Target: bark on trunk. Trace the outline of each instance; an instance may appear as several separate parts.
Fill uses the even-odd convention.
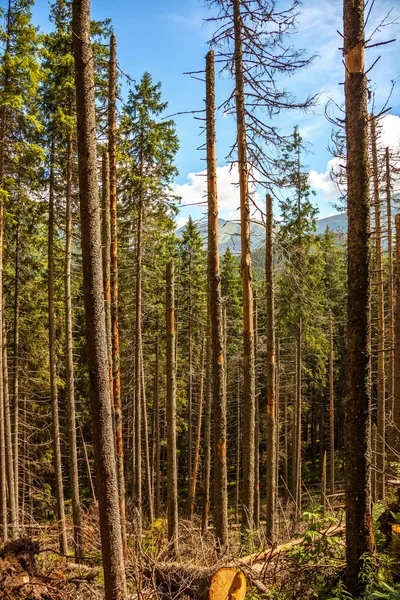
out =
[[[112,360],[112,330],[111,307],[111,289],[110,285],[111,273],[111,257],[110,253],[111,243],[111,230],[110,191],[110,176],[109,155],[106,147],[103,147],[102,160],[102,256],[104,287],[105,315],[109,371],[110,387],[110,395],[112,407],[113,407],[113,389]]]
[[[393,449],[397,454],[400,450],[400,214],[396,214],[395,221],[396,243],[396,268],[395,291],[396,300],[395,307],[395,328],[394,351],[394,390],[393,413]]]
[[[52,136],[50,155],[49,205],[48,238],[48,306],[50,374],[52,420],[54,464],[55,478],[56,509],[59,526],[59,538],[60,552],[65,555],[68,552],[64,506],[64,502],[60,437],[60,428],[58,398],[57,381],[56,348],[55,318],[54,295],[54,257],[53,253],[54,239],[54,139]]]
[[[2,350],[3,356],[3,389],[5,436],[6,466],[10,512],[10,520],[11,536],[15,537],[17,533],[17,514],[16,505],[14,472],[13,449],[11,423],[11,412],[9,390],[8,363],[7,340],[7,333],[5,319],[5,313],[3,307],[3,346]]]
[[[207,342],[206,365],[206,377],[204,431],[204,458],[203,481],[203,499],[202,522],[202,534],[206,533],[209,519],[210,495],[211,454],[211,422],[212,400],[212,363],[211,354],[212,350],[211,343],[210,305],[210,291],[208,285],[207,312]]]
[[[174,555],[178,555],[178,500],[177,477],[176,412],[176,373],[175,350],[175,318],[174,269],[174,262],[172,258],[167,264],[166,271],[166,319],[167,341],[167,451],[168,455],[167,468],[167,509],[168,531],[168,539],[171,545],[171,550]]]
[[[206,339],[204,337],[202,347],[200,383],[197,426],[196,429],[196,439],[195,444],[193,466],[192,479],[190,483],[189,504],[189,517],[191,521],[193,519],[194,511],[195,499],[197,480],[198,468],[200,460],[201,429],[202,425],[203,395],[204,397],[204,368],[206,344]]]
[[[359,577],[363,555],[371,553],[373,548],[370,488],[370,416],[371,412],[370,377],[370,317],[369,313],[370,291],[370,243],[368,137],[368,118],[366,97],[367,81],[364,69],[364,0],[344,0],[344,53],[346,69],[345,88],[348,208],[348,329],[347,333],[348,351],[347,396],[345,423],[345,469],[346,505],[346,578],[348,591],[355,596],[360,582]]]
[[[118,252],[117,241],[118,233],[117,210],[117,176],[116,153],[116,112],[117,78],[116,38],[113,34],[110,39],[109,89],[108,104],[108,145],[110,168],[110,203],[111,237],[110,253],[111,257],[111,307],[112,329],[112,354],[113,376],[113,400],[115,419],[116,457],[119,497],[122,538],[125,555],[127,551],[126,528],[125,489],[123,444],[122,412],[120,382],[120,359],[118,313]]]
[[[220,551],[224,551],[228,543],[228,521],[226,435],[226,425],[227,421],[226,408],[224,349],[222,314],[221,284],[219,266],[218,237],[218,210],[217,187],[215,120],[215,98],[214,51],[208,51],[206,59],[206,119],[207,149],[207,181],[208,203],[208,284],[210,291],[211,334],[212,346],[213,384],[212,388],[214,429],[214,522],[215,531],[220,547]]]
[[[385,169],[386,191],[387,222],[388,230],[387,238],[388,252],[388,285],[387,289],[388,305],[388,325],[387,330],[388,350],[387,354],[388,389],[389,423],[389,442],[390,462],[395,462],[395,457],[393,453],[394,429],[393,425],[394,405],[394,338],[394,298],[393,265],[393,246],[392,223],[391,177],[390,176],[390,155],[389,148],[385,149]]]
[[[329,366],[329,404],[330,426],[330,494],[334,494],[335,468],[334,426],[334,357],[333,334],[333,321],[332,312],[330,309],[329,314],[329,339],[330,343]]]
[[[18,218],[16,232],[15,259],[14,303],[14,319],[13,328],[14,332],[13,349],[13,437],[14,479],[15,481],[15,490],[17,527],[19,516],[19,426],[19,356],[20,352],[19,347],[19,269],[20,241],[20,222]]]
[[[248,172],[244,93],[244,79],[242,53],[242,22],[240,12],[240,0],[232,0],[233,4],[235,50],[234,54],[236,91],[235,89],[239,180],[240,197],[241,239],[241,267],[243,294],[243,352],[243,437],[245,444],[243,455],[243,485],[242,508],[242,524],[244,529],[252,529],[254,517],[254,453],[255,415],[255,383],[254,350],[253,311],[251,267],[250,226],[250,211],[248,189]]]
[[[74,381],[73,344],[72,302],[71,291],[71,266],[72,254],[71,250],[72,240],[72,176],[73,144],[72,133],[69,133],[67,143],[66,186],[66,238],[64,275],[66,343],[66,383],[67,417],[69,452],[70,479],[72,498],[72,511],[74,531],[75,559],[77,563],[82,561],[84,553],[82,530],[82,522],[79,491],[79,476],[76,431],[76,415]],[[72,101],[70,97],[70,115],[72,115]]]
[[[258,362],[258,312],[257,295],[255,290],[253,299],[254,303],[254,308],[253,312],[254,316],[254,345],[255,367],[255,453],[254,464],[255,468],[254,475],[254,525],[257,530],[260,525],[260,447],[260,396],[258,388],[259,367]]]
[[[272,196],[267,193],[266,202],[266,320],[266,370],[267,384],[266,388],[267,402],[267,421],[266,425],[267,447],[267,470],[266,489],[267,495],[266,518],[266,537],[270,543],[274,543],[275,537],[275,517],[276,495],[276,435],[275,358],[275,330],[274,307],[274,285],[273,262],[273,205]]]
[[[160,406],[159,383],[159,346],[158,323],[157,319],[157,329],[155,353],[156,357],[155,374],[155,397],[154,401],[155,423],[155,518],[158,519],[160,514],[160,437]]]
[[[72,21],[77,113],[80,202],[83,271],[86,326],[86,333],[94,446],[95,448],[98,499],[106,600],[127,600],[121,529],[121,520],[115,458],[110,397],[106,327],[105,327],[100,222],[100,209],[98,189],[93,60],[93,54],[90,38],[90,0],[72,0],[73,16]]]
[[[383,500],[385,496],[385,466],[386,462],[385,457],[386,446],[385,441],[386,424],[385,379],[385,333],[384,310],[384,294],[381,235],[381,214],[380,191],[377,144],[376,123],[375,116],[371,115],[370,125],[371,135],[372,163],[373,179],[374,201],[375,231],[376,267],[377,328],[377,444],[377,496],[378,500]]]

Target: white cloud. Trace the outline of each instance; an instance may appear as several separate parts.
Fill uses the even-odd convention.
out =
[[[240,199],[238,183],[239,178],[237,164],[227,165],[217,168],[218,205],[222,218],[240,218],[237,210],[240,204]],[[174,194],[181,196],[181,205],[192,206],[206,206],[207,198],[206,196],[207,188],[206,170],[195,173],[189,173],[187,177],[188,181],[183,184],[175,184],[174,189]],[[251,184],[249,185],[253,200],[258,205],[262,204],[260,195],[255,189],[255,185]]]
[[[392,114],[388,114],[382,118],[381,123],[381,129],[380,140],[381,144],[385,147],[398,148],[400,141],[400,117]]]
[[[323,199],[328,202],[333,200],[338,197],[339,193],[336,182],[332,180],[332,176],[333,172],[337,172],[340,168],[341,159],[334,157],[328,163],[326,171],[323,173],[319,173],[314,170],[310,170],[308,179],[311,186],[314,190],[321,191],[323,195]]]
[[[181,216],[176,219],[176,229],[179,229],[185,226],[188,220],[188,217]]]

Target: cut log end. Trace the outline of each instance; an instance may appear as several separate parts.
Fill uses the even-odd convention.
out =
[[[223,567],[216,571],[213,575],[210,582],[209,595],[209,600],[243,600],[246,593],[246,578],[242,572],[232,567]]]

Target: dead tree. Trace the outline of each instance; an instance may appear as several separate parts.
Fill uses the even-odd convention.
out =
[[[174,282],[174,262],[172,259],[167,263],[166,270],[166,321],[167,343],[167,453],[167,463],[167,504],[168,538],[174,555],[178,555],[178,499],[177,476],[177,457],[176,434],[176,371],[175,348],[175,305]]]
[[[329,310],[329,407],[330,429],[330,494],[334,495],[335,467],[335,435],[334,428],[335,424],[334,419],[334,357],[333,334],[333,323],[332,310]]]
[[[113,403],[115,414],[116,455],[122,536],[125,553],[126,550],[125,480],[124,471],[122,416],[120,381],[120,359],[118,313],[118,251],[117,190],[116,139],[116,112],[117,78],[116,37],[112,34],[110,41],[109,83],[108,96],[108,146],[110,170],[110,204],[111,226],[111,243],[110,247],[111,263],[111,308],[112,330],[112,354],[113,376]]]
[[[400,452],[400,214],[396,214],[395,221],[396,243],[396,259],[395,312],[394,365],[394,390],[393,413],[393,448],[395,452]]]
[[[52,133],[50,156],[49,195],[48,243],[48,316],[49,338],[50,379],[53,445],[55,478],[56,500],[57,518],[59,525],[59,536],[60,552],[67,555],[68,549],[66,531],[62,471],[60,436],[60,427],[57,382],[56,345],[55,320],[54,293],[54,207],[55,183],[54,172],[55,150],[54,136]]]
[[[372,526],[370,488],[370,455],[371,411],[370,368],[370,242],[368,132],[367,91],[367,80],[364,67],[364,0],[344,0],[343,24],[344,22],[345,97],[347,165],[348,217],[348,327],[347,333],[348,351],[347,397],[345,428],[346,548],[346,581],[349,592],[356,596],[360,582],[359,578],[363,555],[372,553]]]
[[[212,369],[212,391],[214,426],[214,525],[217,538],[221,549],[226,549],[228,542],[228,509],[227,486],[226,429],[226,402],[224,348],[222,312],[221,284],[219,266],[218,235],[218,210],[217,185],[215,119],[215,96],[214,53],[211,49],[207,54],[206,61],[206,102],[207,166],[208,220],[208,285],[210,292],[210,304]]]
[[[105,307],[104,303],[100,225],[100,208],[98,188],[93,58],[93,53],[90,37],[90,0],[73,0],[72,11],[73,51],[74,55],[78,142],[78,156],[83,273],[87,348],[90,388],[90,397],[96,465],[96,478],[98,498],[106,600],[126,600],[126,590],[120,510],[113,435],[109,381],[107,338],[104,314]]]
[[[377,143],[376,122],[376,117],[371,114],[370,119],[371,147],[372,155],[373,197],[375,224],[376,277],[377,321],[377,333],[378,337],[377,342],[377,496],[378,500],[383,500],[385,496],[385,456],[386,448],[385,439],[386,423],[385,378],[385,333],[384,310],[384,290],[382,256],[381,227],[381,208],[379,188],[380,188],[379,176]]]
[[[276,495],[276,407],[275,339],[274,295],[273,250],[273,203],[271,194],[267,194],[266,199],[266,265],[265,269],[266,277],[266,367],[267,388],[266,390],[267,400],[267,424],[266,428],[267,446],[267,473],[266,490],[267,494],[266,519],[266,536],[270,543],[273,543],[275,539],[275,517]]]
[[[79,475],[77,450],[76,427],[75,385],[73,355],[73,330],[71,284],[72,240],[72,187],[73,165],[73,142],[72,131],[68,131],[67,140],[66,185],[66,214],[65,218],[66,226],[65,258],[64,265],[64,292],[66,339],[66,384],[68,436],[69,458],[72,500],[72,512],[74,528],[75,558],[77,563],[81,561],[84,553],[82,531],[82,524],[79,489]],[[72,97],[69,97],[69,112],[72,117]]]

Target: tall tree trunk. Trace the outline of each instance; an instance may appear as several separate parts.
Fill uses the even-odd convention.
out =
[[[167,450],[168,455],[167,470],[168,485],[167,490],[167,504],[168,538],[174,555],[178,555],[178,500],[177,477],[177,456],[176,433],[176,373],[175,350],[175,310],[174,305],[175,301],[174,286],[174,262],[172,258],[167,264],[166,271],[166,318],[167,340]]]
[[[19,260],[20,254],[20,221],[18,217],[16,229],[15,254],[15,269],[14,292],[14,314],[13,331],[14,335],[13,344],[13,431],[13,447],[14,469],[16,509],[17,527],[19,516],[19,508],[18,504],[19,500],[19,356],[20,352],[19,347],[19,294],[19,276],[20,264]]]
[[[200,460],[201,429],[202,423],[203,395],[204,397],[204,368],[206,344],[206,338],[204,338],[202,345],[201,367],[200,380],[200,384],[197,422],[193,464],[192,479],[190,483],[189,500],[189,517],[191,521],[193,519],[194,511],[195,499],[197,480],[198,468]]]
[[[2,350],[3,356],[3,389],[4,413],[5,435],[6,463],[9,503],[10,506],[11,532],[12,537],[15,537],[17,533],[17,512],[16,505],[14,472],[13,449],[11,423],[11,412],[9,390],[8,363],[7,342],[7,332],[5,320],[5,313],[3,307],[3,346]]]
[[[285,491],[285,501],[288,502],[289,492],[289,446],[288,433],[289,429],[288,422],[288,400],[287,391],[285,391],[284,398],[284,412],[283,416],[284,422],[283,424],[284,428],[284,469]]]
[[[364,0],[344,0],[344,53],[346,69],[345,78],[345,93],[347,161],[348,223],[348,327],[347,332],[348,350],[347,398],[345,424],[346,548],[346,578],[348,591],[355,596],[360,582],[359,576],[362,565],[362,556],[371,552],[373,547],[370,489],[370,419],[371,411],[370,376],[370,316],[369,312],[370,292],[370,243],[368,138],[367,87],[367,81],[364,69]]]
[[[241,419],[241,409],[242,407],[240,389],[240,383],[239,372],[238,374],[237,397],[237,420],[236,443],[236,475],[235,498],[235,522],[238,523],[239,521],[239,511],[240,495],[240,491],[241,469],[240,471],[241,463]]]
[[[141,539],[142,521],[142,411],[141,361],[142,337],[142,329],[141,325],[142,319],[142,244],[143,222],[143,207],[141,199],[139,199],[137,210],[137,229],[136,252],[136,311],[135,315],[136,319],[135,342],[135,367],[134,371],[135,381],[135,427],[134,431],[135,445],[135,463],[136,499],[135,506],[137,514],[137,520],[138,524],[137,531],[139,543]]]
[[[192,413],[193,391],[193,359],[192,352],[193,354],[192,345],[192,321],[193,317],[192,312],[192,252],[189,248],[189,279],[188,302],[188,381],[187,404],[187,421],[188,425],[187,436],[187,452],[188,474],[188,481],[190,486],[192,475]]]
[[[210,307],[210,290],[208,285],[207,288],[207,341],[206,364],[206,379],[205,402],[204,431],[204,456],[203,479],[203,499],[202,522],[202,532],[204,535],[207,531],[209,518],[210,496],[211,453],[211,422],[212,400],[212,360],[211,355],[212,351],[211,338]]]
[[[155,424],[155,518],[158,519],[160,515],[160,437],[160,406],[159,383],[159,356],[160,352],[159,347],[158,320],[157,318],[157,331],[155,349],[156,362],[155,367],[155,389],[154,402]]]
[[[396,453],[400,451],[400,214],[396,214],[395,218],[396,246],[396,267],[395,290],[395,317],[394,360],[394,390],[393,413],[393,449]]]
[[[210,291],[211,334],[212,346],[213,384],[212,389],[214,428],[214,523],[215,531],[221,550],[226,549],[228,542],[228,518],[226,436],[226,402],[224,348],[222,312],[221,284],[219,266],[218,237],[218,210],[217,187],[215,120],[215,94],[214,51],[208,51],[206,59],[206,104],[207,170],[208,214],[208,284]]]
[[[275,517],[276,495],[276,427],[275,350],[275,329],[274,306],[274,284],[273,261],[273,205],[272,196],[267,193],[266,200],[266,297],[266,373],[267,383],[266,387],[267,403],[267,421],[266,426],[267,448],[267,470],[266,489],[267,495],[266,518],[266,537],[270,543],[274,543],[275,537]]]
[[[54,293],[54,159],[54,136],[53,134],[51,139],[50,162],[49,201],[48,242],[48,303],[50,374],[52,420],[53,443],[56,501],[57,517],[59,525],[59,536],[60,552],[65,555],[68,552],[64,506],[61,451],[60,442],[60,429],[57,382],[56,347],[55,318]]]
[[[299,516],[301,508],[301,469],[302,423],[302,323],[300,318],[298,329],[298,333],[296,347],[296,371],[295,394],[295,409],[293,429],[292,458],[293,463],[292,490],[292,495],[295,503],[296,511],[296,515]]]
[[[389,431],[389,443],[390,461],[395,463],[395,458],[393,454],[394,429],[393,426],[394,404],[394,305],[393,259],[392,212],[391,188],[390,165],[390,155],[389,148],[385,149],[385,169],[386,191],[387,222],[388,230],[387,238],[388,254],[388,285],[387,289],[388,303],[388,319],[387,336],[389,349],[387,353],[388,359],[387,363],[388,381],[388,399],[390,424]]]
[[[100,223],[100,209],[98,189],[93,59],[93,52],[90,40],[90,0],[72,0],[73,15],[72,22],[77,114],[80,202],[82,251],[87,347],[90,389],[90,396],[96,464],[96,473],[105,586],[105,600],[126,600],[126,590],[120,510],[113,436],[108,367],[107,338],[104,315],[105,307],[104,303]]]
[[[255,290],[253,299],[254,303],[254,308],[253,312],[254,316],[254,345],[255,367],[255,457],[254,464],[255,468],[254,479],[254,525],[257,530],[260,525],[260,454],[259,450],[260,440],[260,397],[258,387],[259,368],[258,365],[258,312],[257,295]]]
[[[377,278],[376,282],[377,306],[377,331],[378,335],[377,344],[377,496],[378,500],[383,500],[385,496],[385,454],[386,450],[385,437],[386,428],[385,423],[386,419],[385,414],[386,410],[385,393],[385,333],[384,310],[384,293],[383,274],[382,253],[381,230],[381,216],[380,191],[377,144],[376,124],[376,120],[375,116],[371,115],[370,121],[372,156],[373,185],[374,197],[375,235],[376,257],[376,272]]]
[[[111,289],[110,285],[111,273],[111,257],[110,253],[111,245],[111,231],[110,190],[110,174],[109,155],[106,147],[103,147],[102,158],[102,256],[104,287],[105,315],[109,371],[111,403],[113,407],[113,399],[112,348],[112,329],[111,306]],[[113,409],[113,417],[114,415],[114,407]]]
[[[72,175],[73,145],[72,132],[68,132],[67,151],[66,178],[67,185],[66,190],[66,239],[64,273],[65,297],[66,354],[66,389],[68,436],[69,450],[70,479],[72,498],[72,513],[74,529],[75,555],[76,562],[81,562],[84,553],[82,531],[82,521],[79,491],[79,476],[76,431],[76,414],[74,384],[73,342],[72,301],[71,293],[72,227]],[[70,116],[72,116],[72,97],[70,99]]]
[[[330,429],[330,494],[334,495],[335,479],[335,466],[334,423],[334,357],[333,334],[333,322],[332,311],[330,308],[329,313],[329,343],[330,347],[329,358],[329,407]]]
[[[147,414],[147,408],[145,388],[143,353],[143,348],[141,345],[141,393],[142,411],[143,433],[144,460],[145,466],[146,489],[148,504],[148,517],[151,524],[154,519],[154,505],[151,480],[150,454],[149,447],[148,421]]]
[[[117,210],[117,176],[116,153],[116,111],[117,79],[116,36],[111,34],[110,43],[109,82],[108,101],[108,145],[110,168],[110,202],[111,236],[110,254],[111,258],[111,308],[112,330],[112,354],[113,376],[113,402],[115,414],[115,428],[117,469],[120,511],[122,537],[125,555],[127,551],[126,530],[125,487],[123,445],[123,434],[120,377],[120,359],[118,313],[118,250],[117,241],[118,233]]]
[[[375,423],[372,425],[371,444],[371,489],[372,501],[374,504],[377,500],[377,484],[376,486],[377,478],[377,427]]]
[[[241,236],[241,268],[243,292],[243,339],[244,343],[243,366],[243,438],[245,446],[243,450],[243,470],[242,525],[244,529],[252,529],[253,525],[254,497],[254,453],[255,415],[255,378],[254,355],[253,309],[251,269],[250,222],[250,211],[248,189],[248,172],[244,93],[244,79],[242,53],[242,22],[240,12],[240,0],[232,0],[234,17],[234,38],[235,48],[234,59],[235,67],[237,138],[240,199]]]
[[[5,104],[1,108],[0,135],[0,186],[1,190],[0,199],[0,349],[3,348],[3,291],[3,256],[4,234],[4,207],[5,173],[6,139],[7,121],[7,108]],[[2,528],[2,533],[3,541],[7,540],[8,535],[7,512],[7,478],[6,469],[5,430],[3,392],[3,354],[0,350],[0,517]],[[5,58],[9,52],[11,37],[10,33],[11,17],[11,0],[8,0],[7,19],[7,28],[6,45],[4,55]],[[7,93],[9,86],[9,72],[6,65],[4,76],[3,92]]]

